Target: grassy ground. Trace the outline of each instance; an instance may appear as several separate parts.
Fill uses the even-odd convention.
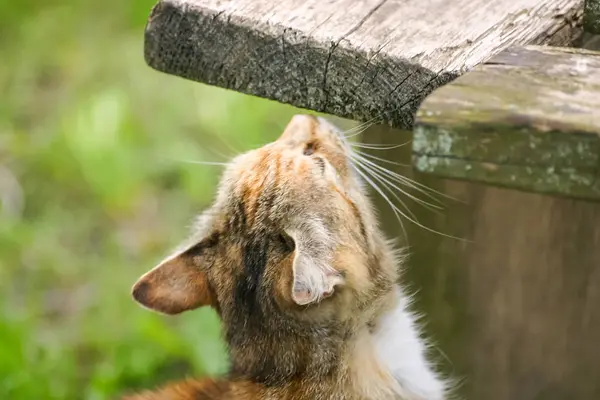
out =
[[[211,200],[219,169],[183,162],[188,159],[222,161],[224,157],[274,138],[296,110],[290,107],[194,83],[153,71],[144,64],[142,53],[143,28],[153,0],[91,2],[86,0],[24,0],[0,2],[0,349],[0,399],[104,399],[131,388],[152,386],[172,377],[218,373],[226,367],[216,316],[208,309],[173,318],[161,317],[138,307],[130,298],[130,287],[137,277],[151,267],[184,237],[190,218]]]

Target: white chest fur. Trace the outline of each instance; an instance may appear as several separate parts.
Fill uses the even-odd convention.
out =
[[[420,335],[415,316],[408,310],[408,300],[398,287],[397,292],[397,304],[395,308],[381,318],[373,335],[375,350],[379,362],[386,368],[399,384],[400,394],[408,400],[442,400],[445,396],[445,386],[442,380],[437,377],[432,367],[426,358],[426,343]]]
[[[356,352],[357,360],[357,371],[363,371],[357,374],[355,382],[365,397],[371,399],[436,400],[443,400],[445,396],[445,384],[436,374],[426,358],[426,342],[420,337],[414,316],[408,309],[408,300],[398,287],[396,299],[397,303],[395,307],[386,314],[378,321],[375,331],[371,333],[370,340],[357,344]]]

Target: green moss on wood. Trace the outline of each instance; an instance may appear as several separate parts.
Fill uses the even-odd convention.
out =
[[[558,131],[544,132],[538,132],[532,129],[512,125],[492,124],[486,125],[482,123],[469,124],[467,120],[459,125],[438,127],[422,124],[415,128],[413,143],[413,151],[417,154],[461,158],[477,161],[504,164],[514,163],[519,165],[596,168],[600,162],[600,140],[596,137],[588,135],[565,135]]]
[[[417,115],[414,131],[413,151],[416,168],[420,171],[448,177],[473,180],[539,192],[562,194],[588,198],[600,198],[596,181],[600,181],[600,77],[600,53],[567,49],[532,47],[508,49],[488,63],[461,77],[454,82],[436,91],[424,101]]]
[[[413,162],[418,171],[449,178],[489,182],[495,185],[520,189],[542,193],[555,194],[585,199],[600,200],[600,182],[593,171],[573,168],[564,168],[511,165],[503,165],[485,162],[477,162],[459,159],[422,155],[414,155]]]

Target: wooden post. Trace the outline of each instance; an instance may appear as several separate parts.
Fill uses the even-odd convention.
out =
[[[585,0],[584,15],[584,28],[587,32],[596,34],[600,34],[600,0]]]
[[[508,400],[583,400],[600,399],[600,301],[600,208],[597,203],[559,198],[465,182],[446,180],[427,174],[413,173],[410,168],[394,167],[395,171],[459,200],[444,200],[447,208],[438,214],[413,204],[411,208],[423,226],[468,240],[462,241],[435,234],[406,221],[410,254],[403,278],[416,293],[416,306],[427,315],[427,332],[435,338],[438,349],[431,352],[447,371],[464,380],[459,392],[463,399]],[[395,144],[410,140],[412,133],[379,126],[366,130],[364,142]],[[376,199],[388,235],[401,238],[403,231],[384,200]],[[406,147],[376,152],[377,156],[405,163],[410,161],[410,149]]]
[[[432,93],[421,105],[416,120],[414,146],[415,166],[421,171],[447,177],[472,180],[531,191],[600,200],[600,52],[563,48],[529,46],[508,49],[449,84]]]

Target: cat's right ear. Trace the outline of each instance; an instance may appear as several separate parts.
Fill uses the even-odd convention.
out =
[[[202,252],[207,250],[209,245],[204,240],[195,245],[166,259],[153,269],[139,278],[132,289],[132,296],[139,303],[145,307],[155,311],[171,315],[198,308],[202,306],[214,304],[214,297],[202,264],[204,258]]]
[[[293,229],[288,229],[287,233],[295,242],[295,254],[292,266],[292,277],[291,298],[298,305],[305,305],[317,303],[323,299],[332,295],[336,287],[344,284],[345,280],[342,273],[336,270],[332,264],[334,253],[335,243],[320,218],[305,219]]]

